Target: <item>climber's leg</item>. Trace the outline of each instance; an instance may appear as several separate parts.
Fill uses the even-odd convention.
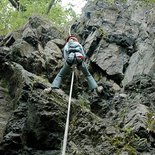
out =
[[[89,89],[92,90],[97,88],[97,83],[96,82],[90,73],[85,63],[83,62],[79,67],[79,68],[83,73],[86,78],[86,79],[88,83]]]
[[[62,68],[55,78],[53,82],[52,81],[52,86],[50,87],[55,88],[59,88],[61,84],[62,78],[67,75],[70,71],[71,70],[71,66],[67,64],[69,63],[65,62],[64,66]]]

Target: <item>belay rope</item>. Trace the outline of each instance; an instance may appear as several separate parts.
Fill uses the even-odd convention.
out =
[[[69,124],[70,109],[71,107],[71,99],[72,95],[73,85],[74,79],[75,67],[74,67],[72,72],[72,76],[70,88],[69,100],[68,105],[68,109],[66,122],[64,135],[63,144],[62,155],[65,155],[67,143],[68,132]]]
[[[62,155],[65,155],[66,151],[67,143],[68,134],[69,122],[70,111],[71,105],[71,100],[73,87],[74,77],[76,67],[74,65],[73,67],[72,76],[71,80],[70,91],[69,97],[68,108],[66,122],[64,136],[63,142]],[[71,32],[72,24],[69,29],[69,36],[71,36]]]

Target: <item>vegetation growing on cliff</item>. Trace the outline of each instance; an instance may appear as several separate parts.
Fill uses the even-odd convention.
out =
[[[36,0],[32,1],[24,0],[16,1],[18,0],[2,0],[4,1],[0,1],[0,14],[1,18],[0,27],[0,35],[8,33],[10,31],[14,30],[18,28],[25,23],[30,16],[35,15],[39,15],[43,16],[54,23],[58,25],[63,25],[68,23],[74,16],[74,19],[76,15],[75,13],[71,7],[67,9],[62,7],[61,4],[61,0],[51,0],[53,1],[43,0],[38,1]]]

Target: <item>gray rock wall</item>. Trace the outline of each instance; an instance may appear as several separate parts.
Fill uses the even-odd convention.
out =
[[[67,153],[71,155],[106,155],[127,154],[136,155],[141,154],[146,155],[153,155],[155,151],[155,94],[154,65],[154,6],[151,4],[146,6],[142,1],[133,1],[129,0],[126,2],[115,1],[113,2],[99,0],[92,2],[90,1],[86,6],[80,21],[75,23],[72,28],[72,33],[77,33],[79,38],[85,49],[91,61],[89,68],[98,85],[104,89],[99,93],[93,93],[88,91],[85,79],[81,75],[80,70],[76,74],[73,90],[73,98],[71,108],[69,132],[67,147]],[[57,155],[61,153],[67,110],[68,94],[70,82],[69,75],[64,79],[62,89],[65,90],[53,91],[49,94],[42,93],[44,89],[51,86],[51,82],[62,66],[62,49],[65,43],[63,36],[58,29],[53,26],[48,22],[37,17],[31,17],[25,26],[21,29],[5,36],[0,43],[0,113],[0,154],[5,155],[46,155],[50,154]],[[8,112],[6,108],[8,104],[11,108]],[[122,84],[124,89],[120,90]]]
[[[123,1],[125,2],[118,1],[109,2],[98,0],[93,2],[88,3],[83,10],[83,14],[80,21],[74,29],[72,33],[77,33],[84,39],[83,44],[89,56],[106,74],[110,76],[118,83],[122,82],[123,87],[131,81],[132,81],[133,77],[139,74],[148,74],[154,76],[154,51],[155,53],[154,46],[155,41],[154,38],[154,31],[155,27],[154,22],[155,10],[154,12],[155,4],[153,3],[146,3],[143,1]],[[114,79],[118,76],[117,80]]]

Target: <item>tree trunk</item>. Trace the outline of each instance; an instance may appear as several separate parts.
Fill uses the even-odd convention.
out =
[[[9,0],[9,1],[12,5],[12,6],[18,10],[19,11],[24,11],[22,12],[26,11],[26,7],[20,4],[19,1],[20,0]]]
[[[51,1],[48,7],[46,14],[49,14],[50,11],[53,6],[57,1],[58,0],[51,0]]]

